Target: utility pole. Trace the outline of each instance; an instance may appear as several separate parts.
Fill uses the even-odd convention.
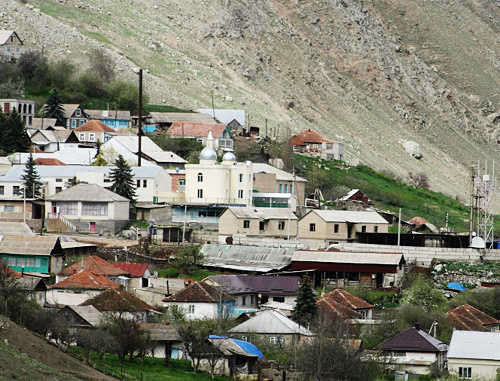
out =
[[[142,132],[142,106],[143,100],[142,102],[143,90],[143,85],[142,81],[143,77],[143,72],[142,68],[137,68],[133,70],[135,71],[134,72],[139,75],[139,90],[138,119],[138,154],[137,152],[138,158],[138,165],[140,168],[141,164],[141,160],[142,152],[141,148]]]

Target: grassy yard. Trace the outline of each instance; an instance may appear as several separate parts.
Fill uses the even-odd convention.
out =
[[[134,381],[138,380],[145,381],[161,381],[168,380],[173,381],[196,380],[212,380],[211,376],[206,373],[193,373],[193,369],[190,360],[171,360],[169,368],[163,366],[164,359],[146,357],[143,364],[140,359],[136,359],[132,362],[128,362],[128,356],[122,365],[116,355],[107,354],[105,361],[105,373],[126,381]],[[91,357],[91,365],[104,372],[104,362],[100,361],[97,355],[93,354]],[[73,347],[69,351],[80,358],[82,356],[83,350],[79,347]],[[214,380],[229,380],[229,378],[217,376]]]

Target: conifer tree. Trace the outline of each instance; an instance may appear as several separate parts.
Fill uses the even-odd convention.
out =
[[[40,181],[40,177],[36,169],[36,164],[31,153],[25,165],[24,175],[22,177],[24,187],[21,191],[21,194],[27,198],[41,198],[41,190],[42,184]]]
[[[30,147],[30,140],[27,134],[25,124],[20,115],[14,107],[11,112],[6,119],[6,139],[5,141],[7,146],[5,150],[8,152],[27,152]]]
[[[4,154],[10,152],[8,148],[8,133],[7,118],[0,106],[0,153]]]
[[[305,275],[302,280],[302,282],[293,312],[293,319],[302,325],[307,325],[311,323],[317,315],[317,310],[318,310],[312,288],[312,281],[309,276]]]
[[[63,120],[65,115],[65,111],[62,105],[62,100],[59,93],[58,89],[53,89],[50,94],[43,109],[43,117],[48,118],[57,118],[57,124],[61,124]]]
[[[134,181],[131,167],[123,157],[122,155],[119,155],[115,163],[116,167],[111,170],[110,177],[112,184],[109,189],[114,192],[130,200],[131,205],[135,205],[136,201],[136,196],[134,186]]]

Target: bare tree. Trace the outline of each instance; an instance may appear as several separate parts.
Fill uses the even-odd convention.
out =
[[[123,363],[127,354],[129,357],[129,361],[132,362],[136,357],[143,356],[143,354],[148,345],[148,339],[144,331],[140,325],[139,319],[135,317],[127,317],[122,314],[114,316],[107,322],[107,328],[114,339],[115,345],[114,352],[118,357],[120,362]]]
[[[412,172],[408,172],[408,177],[409,185],[411,185],[417,188],[431,189],[430,188],[429,179],[426,173],[422,172],[416,173]]]

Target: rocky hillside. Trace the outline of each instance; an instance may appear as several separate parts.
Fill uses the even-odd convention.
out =
[[[138,65],[150,71],[145,80],[145,87],[154,102],[189,109],[211,107],[212,91],[216,108],[243,108],[248,112],[251,124],[264,126],[267,118],[270,134],[281,134],[289,127],[293,132],[312,127],[329,138],[346,142],[347,159],[364,162],[374,168],[406,176],[409,171],[427,173],[433,189],[468,200],[470,164],[496,159],[500,136],[495,114],[500,108],[500,3],[495,0],[369,0],[28,0],[27,4],[12,0],[4,0],[5,5],[0,14],[0,27],[17,30],[29,48],[40,49],[54,57],[70,56],[81,58],[95,46],[103,46],[114,56],[122,76],[135,81],[131,68]],[[402,149],[404,141],[416,141],[420,146],[422,157],[419,161]]]

